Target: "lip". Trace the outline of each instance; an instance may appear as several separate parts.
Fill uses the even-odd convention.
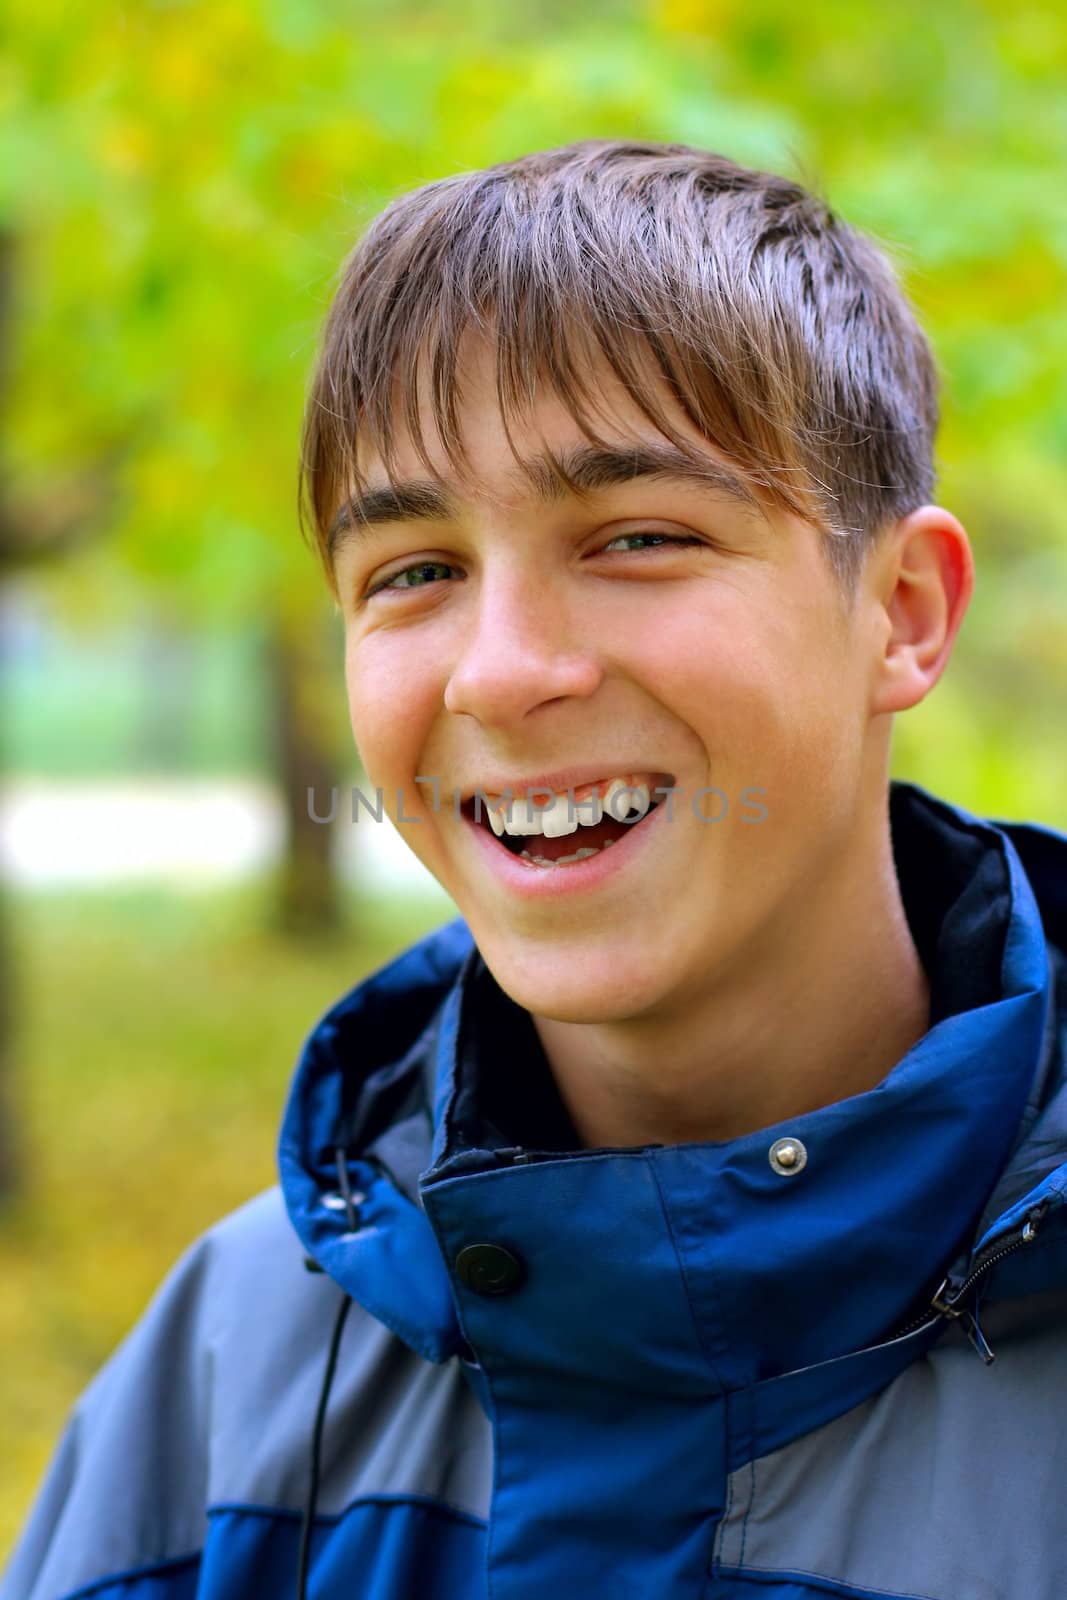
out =
[[[461,791],[461,800],[465,805],[479,791],[484,795],[501,795],[510,791],[514,797],[520,798],[531,790],[544,789],[560,794],[571,788],[577,788],[620,776],[647,772],[655,775],[659,787],[674,786],[673,774],[639,762],[625,760],[616,765],[601,763],[595,766],[586,765],[528,777],[484,781]]]
[[[668,808],[659,804],[614,843],[599,850],[596,855],[564,867],[549,869],[534,866],[509,853],[486,827],[464,815],[463,826],[472,834],[475,847],[482,852],[488,868],[499,883],[510,892],[524,899],[550,901],[559,897],[595,891],[617,874],[624,871],[648,846],[665,824],[662,819]],[[594,782],[595,777],[579,781]]]

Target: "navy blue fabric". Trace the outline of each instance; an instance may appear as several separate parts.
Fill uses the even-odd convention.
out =
[[[350,1185],[361,1194],[359,1233],[352,1236],[338,1213],[324,1209],[321,1196],[336,1189],[334,1150],[352,1121],[367,1080],[396,1058],[398,1040],[432,1034],[445,1058],[453,1047],[459,1000],[454,975],[473,947],[466,925],[457,920],[405,954],[375,983],[373,979],[348,994],[314,1027],[305,1044],[283,1118],[278,1167],[291,1221],[308,1251],[343,1289],[427,1360],[439,1363],[458,1353],[462,1343],[450,1287],[431,1231],[416,1202],[402,1191],[379,1165],[358,1157],[349,1163]],[[418,1050],[406,1050],[407,1077],[413,1089],[424,1082]],[[380,1135],[370,1110],[365,1125]]]

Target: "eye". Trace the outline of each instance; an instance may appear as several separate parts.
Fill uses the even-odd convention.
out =
[[[438,561],[425,561],[416,563],[393,574],[375,585],[367,591],[367,598],[384,591],[402,591],[430,586],[436,581],[435,574],[446,573],[456,570],[447,563]]]
[[[663,545],[680,547],[698,545],[703,542],[694,537],[675,536],[653,531],[646,532],[638,531],[619,535],[602,548],[606,551],[611,550],[612,546],[636,540],[655,542],[653,544],[644,546],[644,548],[653,548]],[[641,549],[640,545],[630,549]]]

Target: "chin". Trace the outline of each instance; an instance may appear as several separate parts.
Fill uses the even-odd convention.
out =
[[[573,950],[535,950],[505,946],[491,939],[479,948],[497,983],[512,1000],[532,1014],[550,1020],[579,1024],[608,1024],[628,1020],[653,1010],[665,997],[668,986],[665,974],[649,966],[648,951],[621,951],[608,940],[601,949],[584,948],[578,956]]]

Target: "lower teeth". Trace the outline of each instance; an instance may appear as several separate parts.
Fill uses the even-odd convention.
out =
[[[561,857],[554,861],[537,855],[532,855],[528,849],[523,849],[519,858],[541,867],[555,867],[567,865],[596,855],[603,849],[609,847],[614,841],[609,839],[599,848],[583,847],[573,854]]]

